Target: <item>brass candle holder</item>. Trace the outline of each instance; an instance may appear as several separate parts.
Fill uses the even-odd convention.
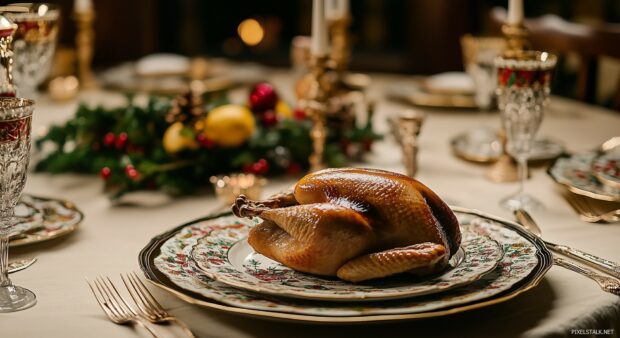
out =
[[[417,174],[418,168],[417,156],[419,147],[418,143],[418,139],[425,116],[424,114],[413,111],[407,111],[399,116],[395,122],[397,122],[396,131],[397,140],[401,145],[403,156],[402,160],[408,176],[413,177]]]
[[[324,151],[327,134],[326,122],[327,108],[327,102],[330,96],[331,86],[327,78],[328,64],[329,60],[329,56],[312,56],[311,71],[305,86],[307,86],[304,97],[300,102],[301,106],[310,117],[313,123],[310,133],[313,143],[313,151],[309,158],[310,166],[310,171],[316,171],[325,168],[324,157]]]
[[[12,45],[14,34],[18,26],[0,14],[0,65],[2,65],[4,73],[4,78],[0,84],[0,96],[4,97],[9,96],[15,96],[16,92],[13,82],[13,76],[12,72],[13,66],[13,52],[11,47]]]
[[[501,127],[498,133],[498,137],[502,145],[502,153],[498,159],[487,171],[485,176],[490,180],[494,182],[513,182],[518,181],[519,177],[518,169],[512,157],[508,154],[506,145],[507,141],[505,130]],[[506,40],[507,49],[503,52],[507,56],[515,55],[529,47],[529,43],[527,39],[528,33],[522,22],[512,24],[503,24],[502,31]]]
[[[347,15],[329,22],[329,30],[331,42],[331,46],[330,57],[334,64],[334,69],[340,74],[347,70],[351,57],[351,47],[350,42],[349,27],[352,21],[351,16]]]
[[[82,88],[96,88],[97,84],[91,68],[94,54],[94,41],[95,35],[93,25],[95,18],[95,12],[91,8],[91,10],[75,12],[73,16],[77,26],[76,43],[76,51],[78,63],[78,77]]]

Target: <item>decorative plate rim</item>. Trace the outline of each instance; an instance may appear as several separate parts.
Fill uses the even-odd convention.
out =
[[[529,275],[507,290],[494,297],[484,300],[440,310],[408,314],[330,317],[311,315],[294,314],[241,308],[227,305],[208,299],[190,291],[184,290],[174,284],[162,273],[156,269],[151,268],[154,258],[152,254],[158,252],[162,243],[176,234],[180,229],[197,222],[230,215],[230,212],[214,214],[187,222],[152,238],[139,253],[139,265],[147,280],[154,285],[169,292],[187,303],[221,311],[226,313],[271,320],[323,324],[351,324],[389,322],[408,320],[419,320],[427,318],[440,317],[459,313],[481,308],[507,301],[537,286],[553,264],[551,254],[541,239],[529,233],[516,223],[505,219],[472,209],[460,207],[451,207],[455,211],[467,214],[489,218],[517,232],[536,246],[537,250],[538,263],[536,267]]]
[[[13,239],[9,241],[9,247],[16,247],[49,241],[71,233],[78,229],[84,218],[84,213],[71,202],[67,200],[49,197],[45,197],[31,194],[22,194],[22,196],[27,195],[35,199],[46,201],[54,201],[59,203],[66,208],[76,212],[79,216],[77,221],[67,227],[50,232],[50,234],[46,236],[30,235],[24,238]]]
[[[605,195],[590,191],[575,187],[565,182],[561,182],[552,172],[552,170],[555,166],[559,160],[569,158],[578,154],[564,154],[553,161],[549,166],[546,171],[547,175],[557,184],[566,187],[570,192],[595,199],[600,200],[615,202],[620,202],[620,196]]]
[[[298,299],[320,301],[335,301],[358,302],[370,301],[391,300],[409,298],[437,293],[473,283],[494,270],[504,257],[504,251],[501,245],[495,240],[485,235],[473,233],[473,235],[483,238],[491,243],[499,254],[494,263],[483,271],[460,282],[448,286],[442,287],[436,285],[430,286],[428,290],[424,291],[412,292],[401,291],[385,292],[376,294],[368,292],[358,291],[354,291],[344,294],[335,293],[331,294],[319,294],[307,293],[293,289],[276,290],[270,287],[259,284],[251,285],[224,277],[205,268],[196,258],[195,251],[202,243],[206,236],[198,240],[191,250],[191,256],[197,269],[208,277],[219,282],[238,289],[264,294],[281,297],[286,297]],[[229,250],[242,241],[247,241],[247,236],[235,242],[228,250],[227,257]],[[468,253],[463,250],[466,256]],[[304,290],[307,292],[313,290]]]

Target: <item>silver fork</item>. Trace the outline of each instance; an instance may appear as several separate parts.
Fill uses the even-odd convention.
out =
[[[576,194],[571,194],[566,196],[567,200],[572,207],[579,215],[581,220],[588,222],[594,223],[599,222],[604,222],[611,223],[620,221],[620,209],[613,210],[602,214],[597,214],[593,208],[581,197],[574,195]]]
[[[134,272],[121,275],[121,277],[131,297],[139,309],[142,315],[152,323],[173,323],[178,325],[189,337],[194,338],[195,337],[187,325],[177,318],[169,314],[154,297],[136,274]]]
[[[116,324],[128,324],[132,323],[140,326],[147,330],[154,338],[159,338],[159,336],[146,320],[140,317],[137,313],[125,300],[119,293],[114,285],[108,277],[97,277],[93,282],[89,281],[86,277],[86,281],[94,295],[98,303],[109,319]]]

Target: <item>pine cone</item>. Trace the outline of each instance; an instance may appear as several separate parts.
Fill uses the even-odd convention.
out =
[[[166,116],[166,121],[170,124],[177,122],[181,122],[185,124],[193,123],[203,117],[205,111],[202,96],[190,90],[183,94],[178,95],[173,102],[173,106],[172,107]]]

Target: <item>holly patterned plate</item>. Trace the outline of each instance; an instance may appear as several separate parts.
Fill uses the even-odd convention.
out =
[[[552,265],[551,254],[540,240],[524,231],[519,225],[473,210],[462,208],[453,208],[465,229],[494,239],[503,247],[504,255],[498,266],[490,273],[468,285],[437,294],[407,299],[358,303],[321,302],[269,296],[233,288],[209,278],[197,269],[191,257],[191,249],[198,241],[213,230],[231,226],[246,226],[241,221],[227,214],[210,216],[184,224],[156,237],[140,252],[139,259],[141,268],[149,281],[189,303],[230,313],[267,319],[320,323],[367,323],[419,319],[443,316],[479,308],[506,301],[536,286]]]
[[[593,161],[597,156],[597,152],[585,152],[566,157],[562,157],[558,159],[552,164],[548,170],[548,174],[558,183],[567,187],[571,192],[596,199],[610,201],[620,201],[620,188],[616,188],[601,183],[593,173]]]
[[[66,235],[76,230],[79,224],[83,219],[83,213],[75,207],[72,203],[62,200],[40,197],[24,194],[21,199],[20,204],[23,204],[27,210],[31,210],[32,215],[26,218],[23,222],[32,223],[26,226],[30,229],[22,232],[10,237],[9,245],[13,247],[42,242]]]
[[[335,278],[327,278],[296,271],[282,264],[255,252],[246,239],[253,224],[249,222],[242,222],[231,226],[213,230],[198,241],[191,253],[192,258],[200,271],[210,278],[233,287],[268,295],[327,301],[371,301],[404,298],[440,292],[471,283],[494,269],[503,256],[503,252],[498,243],[488,237],[469,230],[464,230],[461,250],[453,256],[447,269],[437,276],[424,278],[406,274],[359,283],[351,283]]]

